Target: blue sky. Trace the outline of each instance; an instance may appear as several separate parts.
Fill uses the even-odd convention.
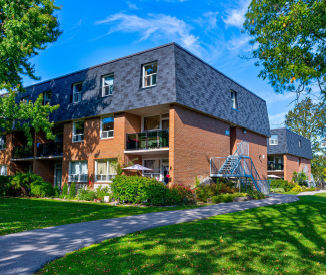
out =
[[[132,0],[128,1],[96,0],[88,1],[62,0],[55,3],[63,9],[57,13],[63,33],[59,39],[36,57],[31,60],[35,65],[36,75],[41,76],[42,81],[95,65],[157,46],[171,42],[176,42],[201,58],[219,70],[261,97],[266,100],[272,128],[280,127],[288,110],[293,108],[294,104],[289,105],[295,98],[294,94],[275,94],[268,82],[257,77],[260,69],[253,65],[254,61],[242,60],[239,56],[250,52],[249,37],[240,32],[249,1],[177,0]],[[30,85],[36,83],[32,80],[24,77],[24,85]]]

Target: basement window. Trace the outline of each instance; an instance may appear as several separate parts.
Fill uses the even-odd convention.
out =
[[[0,165],[0,175],[2,176],[6,176],[7,174],[7,165]]]
[[[112,180],[117,174],[114,163],[116,163],[117,159],[109,159],[105,160],[100,160],[96,161],[95,172],[96,176],[95,177],[96,182],[105,182],[112,181]]]
[[[70,162],[69,169],[68,182],[87,182],[88,180],[88,165],[87,161],[79,161],[75,162]]]

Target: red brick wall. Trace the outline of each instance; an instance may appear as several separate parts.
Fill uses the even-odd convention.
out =
[[[169,156],[170,174],[172,179],[172,183],[182,183],[190,186],[194,185],[196,176],[210,176],[210,157],[225,157],[229,155],[230,151],[230,137],[225,135],[225,130],[230,130],[229,124],[221,121],[177,105],[171,105],[170,110],[170,125]]]
[[[73,124],[70,122],[64,124],[64,140],[63,171],[63,184],[68,181],[69,165],[69,161],[82,160],[88,160],[88,173],[90,182],[94,182],[95,178],[95,159],[119,158],[123,161],[127,161],[128,157],[125,156],[124,152],[126,144],[126,134],[131,133],[140,132],[141,119],[139,116],[127,113],[120,113],[114,115],[114,137],[109,139],[100,139],[100,117],[85,119],[85,128],[84,141],[73,143],[72,140],[72,136]],[[136,156],[130,156],[131,160]]]
[[[293,173],[294,171],[299,172],[300,165],[299,162],[299,157],[286,154],[285,156],[284,154],[284,179],[288,181],[292,181]]]
[[[231,140],[231,154],[235,153],[237,148],[237,144],[241,142],[241,141],[245,141],[249,142],[249,154],[259,174],[261,179],[263,180],[267,179],[267,138],[263,136],[247,130],[247,132],[243,134],[243,129],[239,127],[232,127],[230,132]]]

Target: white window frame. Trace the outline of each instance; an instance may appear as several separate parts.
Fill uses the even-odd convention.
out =
[[[157,73],[158,72],[154,73],[147,75],[145,73],[145,67],[149,65],[155,64],[159,64],[158,63],[157,61],[149,63],[143,65],[142,70],[142,88],[146,88],[156,86],[157,80]],[[150,85],[146,86],[145,85],[145,78],[150,76]],[[154,84],[152,84],[153,80],[153,76],[156,75],[156,83]],[[158,68],[158,65],[157,66]]]
[[[150,117],[159,115],[160,117],[159,129],[149,130],[145,130],[147,131],[145,132],[158,131],[162,130],[162,121],[164,120],[168,120],[170,119],[169,115],[168,117],[162,117],[162,115],[168,114],[170,113],[161,113],[163,114],[158,114],[147,116],[143,116],[142,119],[142,132],[144,132],[145,131],[144,128],[145,124],[144,121],[146,117]]]
[[[84,161],[73,161],[69,162],[69,169],[68,182],[88,182],[88,161],[86,160]],[[87,174],[71,174],[71,164],[74,163],[79,163],[80,167],[82,163],[86,162],[87,164]],[[81,167],[79,169],[81,172]]]
[[[237,96],[237,92],[236,92],[232,90],[231,91],[231,99],[232,109],[238,110],[238,105]]]
[[[76,86],[82,84],[82,82],[77,82],[79,83],[74,83],[73,86],[73,103],[77,103],[81,101],[82,91],[78,92],[76,92]],[[77,100],[75,100],[75,99],[75,94],[77,98]]]
[[[100,139],[113,139],[114,137],[114,129],[109,131],[103,131],[102,129],[103,123],[103,119],[109,117],[113,117],[113,124],[114,122],[114,115],[112,114],[113,115],[103,116],[101,117],[100,130]],[[107,137],[103,137],[103,133],[107,133]],[[112,136],[113,137],[109,136],[110,131],[111,132],[113,133]]]
[[[43,105],[46,105],[48,102],[50,104],[51,99],[52,95],[52,91],[47,91],[43,93]],[[51,96],[49,99],[48,96],[50,93],[51,95]]]
[[[85,121],[83,120],[75,120],[77,121],[73,121],[73,126],[72,141],[73,143],[78,142],[82,142],[84,141],[85,129]],[[75,126],[76,125],[74,124],[79,122],[83,122],[84,124],[84,134],[75,134],[75,130],[76,130]],[[77,136],[78,136],[78,138],[75,142],[74,137]],[[81,139],[81,137],[82,135],[83,139]]]
[[[5,164],[0,164],[0,176],[7,176],[7,165]],[[4,172],[4,174],[2,173],[3,169],[3,167],[5,167]]]
[[[271,135],[271,138],[269,138],[269,145],[278,145],[278,135]],[[277,138],[273,138],[272,140],[272,136],[277,136]]]
[[[26,103],[30,102],[29,101],[30,96],[28,95],[29,96],[25,96],[21,98],[21,101]]]
[[[104,97],[111,96],[113,93],[114,78],[114,74],[112,73],[104,76],[102,76],[102,97]],[[113,77],[113,84],[109,85],[105,85],[105,78],[108,77],[111,76]],[[109,91],[110,91],[108,95],[105,95],[105,88],[108,87],[109,87]],[[112,90],[111,88],[112,86]]]
[[[108,159],[106,160],[107,164],[107,173],[105,174],[98,174],[97,169],[98,171],[97,166],[98,162],[105,162],[105,159],[101,159],[103,160],[96,160],[95,163],[95,182],[112,182],[112,180],[117,174],[115,170],[115,174],[109,174],[110,166],[110,160],[115,160],[113,159]],[[97,180],[98,176],[101,176],[101,180]]]
[[[6,136],[7,135],[3,135],[1,136],[0,137],[0,150],[6,150],[6,142],[5,144],[2,138],[2,136]]]

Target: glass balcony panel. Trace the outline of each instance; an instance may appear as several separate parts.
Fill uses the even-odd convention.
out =
[[[128,134],[127,137],[127,143],[126,150],[142,150],[153,149],[168,148],[169,146],[169,134],[168,130],[159,130],[155,131],[151,131],[142,133],[134,134]]]

